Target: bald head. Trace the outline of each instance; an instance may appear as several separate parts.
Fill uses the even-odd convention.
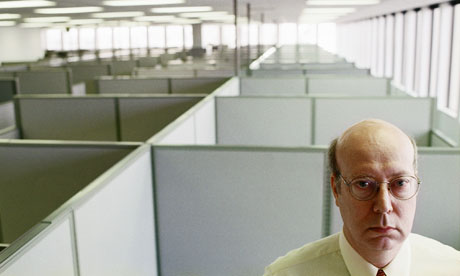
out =
[[[379,160],[385,157],[389,151],[400,151],[403,149],[410,151],[413,158],[414,172],[416,172],[416,146],[412,139],[401,130],[395,126],[385,121],[376,119],[369,119],[357,123],[348,128],[340,137],[332,141],[329,150],[329,163],[331,171],[334,175],[339,175],[339,172],[348,164],[344,164],[344,160],[353,160],[353,156],[355,156],[365,152],[370,161],[375,160]]]

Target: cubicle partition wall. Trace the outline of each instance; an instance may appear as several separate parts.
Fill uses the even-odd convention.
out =
[[[0,168],[2,175],[2,216],[3,239],[13,243],[0,253],[0,275],[129,275],[157,275],[153,194],[151,148],[147,144],[135,150],[140,144],[125,143],[107,144],[31,143],[18,143],[0,144],[0,158],[5,159],[4,165]]]
[[[336,137],[352,124],[367,118],[378,118],[386,120],[398,126],[416,139],[418,145],[425,146],[430,145],[432,99],[426,98],[361,97],[258,97],[240,96],[242,97],[216,97],[217,144],[228,145],[296,146],[328,145],[332,139]],[[398,110],[404,110],[405,116],[401,116]]]
[[[124,95],[99,95],[97,96],[74,97],[68,96],[19,96],[15,99],[19,130],[23,139],[81,140],[104,141],[144,141],[160,130],[188,109],[204,98],[205,95],[134,95],[130,96]]]
[[[320,149],[310,148],[297,149],[289,148],[178,146],[154,146],[155,207],[157,220],[159,265],[161,275],[185,275],[183,274],[240,276],[247,275],[262,275],[264,267],[285,252],[322,237],[324,176],[325,151]]]
[[[45,69],[35,70],[30,71],[18,72],[16,74],[18,81],[19,91],[18,89],[19,94],[70,94],[72,90],[72,79],[71,75],[70,70],[66,69],[54,69],[49,68]]]
[[[71,69],[72,75],[73,84],[77,84],[84,83],[85,85],[85,94],[92,94],[97,93],[97,88],[95,82],[95,78],[99,76],[104,76],[111,75],[111,64],[83,63],[76,63],[74,64],[69,64],[67,67]]]
[[[98,90],[100,94],[182,94],[208,94],[212,92],[225,82],[228,79],[222,78],[211,77],[193,78],[164,78],[142,77],[127,77],[129,76],[117,77],[106,76],[97,78]]]
[[[111,73],[114,75],[131,75],[133,71],[138,65],[138,61],[136,60],[114,60],[110,62],[111,64]]]
[[[13,100],[13,96],[17,94],[18,92],[18,86],[17,79],[13,77],[0,77],[0,104],[3,103],[8,102]]]
[[[332,75],[324,75],[320,76],[313,76],[303,77],[304,76],[293,77],[261,77],[241,78],[241,95],[275,95],[279,96],[286,95],[315,95],[319,96],[323,95],[346,96],[383,96],[390,95],[390,80],[383,78],[378,78],[367,76],[354,76]]]

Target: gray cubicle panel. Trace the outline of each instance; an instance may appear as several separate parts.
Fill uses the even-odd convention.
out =
[[[460,121],[456,118],[455,118],[436,108],[434,108],[433,115],[433,132],[436,134],[446,142],[452,147],[460,147]]]
[[[314,149],[305,149],[229,147],[171,146],[154,146],[154,160],[155,194],[160,275],[195,275],[210,276],[218,275],[227,276],[262,275],[266,265],[293,248],[297,248],[322,236],[322,227],[323,193],[325,154],[324,150]]]
[[[15,113],[13,101],[8,101],[10,102],[0,102],[0,130],[10,127],[15,125]]]
[[[305,73],[303,69],[262,69],[258,70],[252,70],[250,74],[254,77],[274,77],[287,76],[298,77],[302,77],[306,74]]]
[[[104,76],[100,77],[96,80],[98,87],[98,92],[101,94],[169,94],[169,81],[167,78],[163,78],[129,77],[118,77]]]
[[[159,57],[139,57],[138,61],[139,65],[137,66],[142,67],[154,67],[158,64],[159,60]]]
[[[263,77],[253,77],[241,78],[240,87],[240,91],[241,95],[273,95],[277,96],[286,95],[294,96],[306,95],[307,87],[307,80],[302,76],[300,77],[279,77],[275,78]]]
[[[192,69],[157,69],[145,67],[139,67],[134,69],[134,75],[141,76],[145,76],[163,78],[168,78],[172,77],[181,78],[186,78],[195,77],[195,71]]]
[[[21,94],[71,94],[71,78],[69,70],[56,69],[54,70],[49,69],[47,70],[41,69],[43,70],[38,70],[21,72],[17,72],[16,75],[18,79],[18,84],[19,88],[18,93]]]
[[[111,75],[111,68],[110,64],[93,64],[77,63],[69,65],[72,73],[73,83],[79,83],[83,82],[86,86],[86,94],[92,94],[97,93],[97,88],[95,82],[95,77],[102,76]]]
[[[37,223],[50,214],[89,183],[130,152],[135,149],[135,145],[92,144],[88,143],[84,144],[41,142],[26,142],[0,143],[0,175],[2,175],[0,182],[1,189],[0,198],[2,242],[11,243]]]
[[[359,76],[361,75],[354,76],[332,75],[320,75],[316,76],[310,76],[307,80],[307,93],[310,95],[325,95],[329,94],[333,95],[360,96],[385,96],[389,94],[390,84],[389,80],[385,78],[379,78],[368,76]]]
[[[229,69],[217,68],[215,69],[197,69],[196,72],[196,77],[211,77],[228,78],[233,77],[235,72],[234,73],[234,69]]]
[[[124,97],[119,99],[120,128],[121,136],[121,140],[128,141],[145,141],[174,120],[205,97],[205,95],[198,95],[178,96],[171,95],[167,96],[152,96],[146,97],[142,96]]]
[[[342,69],[308,69],[304,71],[307,76],[312,75],[330,74],[351,75],[369,75],[369,69],[351,68],[346,68]]]
[[[419,192],[417,196],[417,209],[412,231],[435,239],[460,250],[460,187],[459,183],[460,175],[460,149],[419,148],[418,154],[418,175],[422,181]],[[331,234],[340,231],[342,226],[342,220],[338,209],[332,199],[331,226]]]
[[[135,60],[115,60],[111,62],[111,73],[114,75],[131,75],[135,67],[137,67],[137,61]]]
[[[29,96],[18,96],[16,99],[16,104],[18,116],[18,124],[22,134],[22,138],[29,139],[75,140],[114,141],[117,141],[117,129],[116,100],[112,97],[77,97],[51,96],[47,97]]]
[[[197,78],[170,78],[171,86],[171,94],[209,94],[212,92],[228,80],[228,78],[206,77]]]
[[[17,81],[18,80],[13,77],[0,77],[0,103],[8,102],[13,100],[13,96],[18,93],[18,86]]]
[[[332,139],[338,136],[346,129],[353,124],[362,120],[370,118],[382,119],[394,124],[399,127],[415,139],[419,146],[428,146],[431,126],[431,121],[432,99],[428,98],[405,98],[383,97],[318,97],[315,99],[314,132],[314,144],[321,145],[328,145]]]
[[[311,126],[313,108],[311,99],[306,97],[216,97],[217,137],[217,143],[224,145],[254,145],[287,146],[307,146],[312,144],[311,138],[312,134],[312,124]]]

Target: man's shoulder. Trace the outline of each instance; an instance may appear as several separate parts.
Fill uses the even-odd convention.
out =
[[[417,269],[424,272],[433,270],[433,272],[437,272],[433,275],[454,275],[453,272],[460,272],[460,252],[454,248],[444,244],[436,240],[427,237],[412,233],[410,237],[412,257]]]
[[[311,275],[319,275],[326,270],[336,270],[338,271],[346,269],[340,250],[339,243],[339,234],[335,234],[319,240],[305,245],[304,246],[289,252],[284,256],[280,257],[274,262],[266,268],[266,275],[306,275],[307,271]]]

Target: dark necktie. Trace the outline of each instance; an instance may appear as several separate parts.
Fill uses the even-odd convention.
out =
[[[385,272],[381,269],[379,269],[376,275],[377,276],[386,276]]]

